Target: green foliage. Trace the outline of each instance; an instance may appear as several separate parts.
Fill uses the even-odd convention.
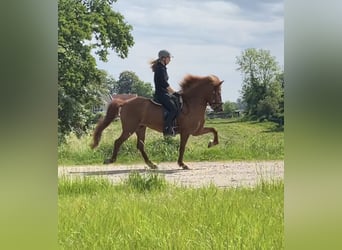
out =
[[[211,119],[206,122],[206,126],[217,128],[219,139],[219,144],[211,148],[207,148],[208,141],[212,139],[212,134],[203,135],[198,137],[190,136],[186,148],[184,156],[184,161],[218,161],[241,160],[275,160],[284,159],[284,133],[274,122],[244,122],[234,119]],[[121,126],[120,122],[114,122],[103,132],[102,139],[99,146],[96,150],[91,150],[89,146],[91,142],[91,135],[86,135],[79,139],[73,134],[67,138],[66,142],[58,146],[58,165],[67,165],[102,164],[103,160],[112,154],[113,146],[113,141],[118,138],[121,132]],[[161,133],[147,129],[145,144],[145,150],[152,161],[156,162],[176,162],[178,157],[179,141],[179,136],[164,139]],[[143,162],[141,155],[136,146],[136,138],[133,134],[121,147],[118,155],[117,162],[126,164]]]
[[[93,180],[93,188],[89,187],[90,180],[86,179],[70,182],[65,179],[60,179],[58,184],[59,188],[58,203],[58,241],[61,249],[284,249],[284,182],[260,183],[256,188],[241,188],[221,189],[212,185],[198,189],[177,187],[170,185],[157,192],[143,192],[135,188],[130,188],[124,183],[107,188],[109,181]]]
[[[261,120],[273,118],[284,112],[284,82],[283,73],[275,60],[268,50],[249,48],[242,52],[241,56],[237,57],[236,61],[239,66],[237,70],[240,70],[243,76],[243,83],[242,90],[243,100],[246,104],[245,111],[248,117]]]
[[[237,108],[238,107],[236,103],[234,102],[226,101],[223,105],[223,111],[227,113],[231,113],[230,114],[234,112]]]
[[[113,92],[114,92],[118,94],[135,94],[149,98],[153,97],[153,91],[152,87],[150,83],[145,83],[139,79],[137,75],[134,72],[130,71],[125,71],[120,74],[120,75]]]
[[[129,47],[134,46],[133,38],[130,33],[132,27],[125,22],[122,15],[112,10],[111,4],[116,1],[110,0],[86,0],[82,1],[70,0],[59,0],[58,3],[58,133],[59,141],[63,141],[66,135],[73,131],[78,136],[82,135],[90,125],[93,118],[92,108],[101,103],[101,96],[108,91],[104,73],[96,68],[96,61],[90,52],[94,51],[99,56],[100,60],[107,61],[108,50],[114,50],[119,56],[123,58],[127,56]]]
[[[154,138],[151,137],[152,140],[148,139],[149,143],[145,144],[146,149],[151,155],[156,161],[163,162],[171,161],[177,159],[178,155],[179,145],[179,139],[177,138],[166,137],[166,138],[159,136],[159,134],[154,131],[149,131]]]
[[[115,94],[115,88],[117,84],[117,82],[113,76],[109,75],[106,79],[106,83],[109,89],[109,94],[111,95]]]
[[[141,174],[138,172],[134,171],[129,174],[128,178],[125,182],[125,184],[132,188],[141,192],[156,190],[161,190],[165,188],[166,186],[166,182],[165,178],[157,173],[151,172]]]
[[[63,177],[59,180],[58,185],[58,195],[62,196],[65,195],[89,195],[93,194],[95,195],[99,193],[106,192],[110,191],[110,189],[113,189],[113,185],[107,179],[99,178],[83,178],[85,179],[76,178],[74,179]]]

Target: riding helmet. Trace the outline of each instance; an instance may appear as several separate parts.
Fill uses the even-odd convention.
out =
[[[165,50],[160,50],[158,54],[158,58],[160,59],[164,57],[171,57],[171,55],[169,51]]]

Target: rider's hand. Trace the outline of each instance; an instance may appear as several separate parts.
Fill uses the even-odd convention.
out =
[[[178,92],[174,92],[173,95],[177,97],[181,96],[180,95],[180,93]]]

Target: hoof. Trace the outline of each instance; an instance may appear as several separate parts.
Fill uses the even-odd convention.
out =
[[[114,162],[114,161],[110,159],[105,159],[107,160],[104,160],[103,164],[110,164]]]
[[[190,168],[186,165],[183,163],[178,165],[184,170],[190,170]]]
[[[147,164],[150,169],[158,169],[158,166],[156,165],[151,162]]]
[[[152,169],[158,169],[158,166],[154,164],[153,164],[149,166],[151,170]]]
[[[212,147],[214,145],[213,140],[210,140],[208,144],[208,148]]]
[[[190,168],[186,165],[184,165],[182,166],[183,170],[190,170]]]

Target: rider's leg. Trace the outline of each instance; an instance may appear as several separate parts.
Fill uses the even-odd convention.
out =
[[[160,98],[159,99],[163,106],[167,111],[166,118],[165,116],[164,123],[164,129],[163,131],[164,135],[173,135],[175,134],[173,130],[172,129],[172,123],[177,113],[177,109],[174,104],[170,98],[170,96],[166,94]]]

